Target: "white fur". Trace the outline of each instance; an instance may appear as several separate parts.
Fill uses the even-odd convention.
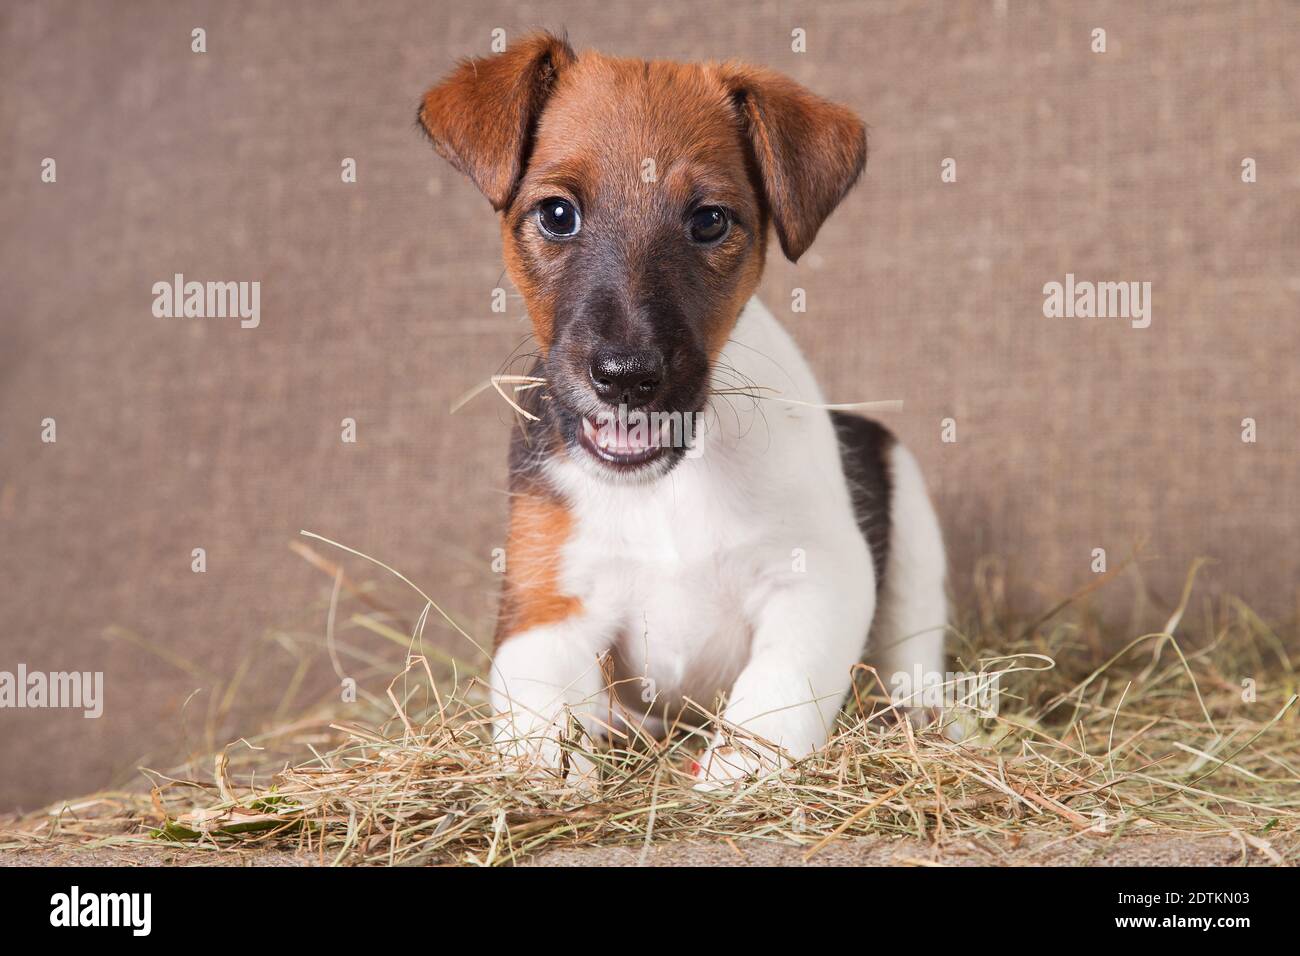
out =
[[[554,767],[570,714],[595,735],[612,719],[599,659],[613,647],[631,671],[644,677],[645,697],[673,707],[688,699],[708,708],[724,695],[724,728],[700,763],[703,777],[725,779],[783,762],[769,746],[725,739],[731,724],[799,759],[827,741],[870,630],[884,669],[942,671],[945,560],[939,528],[914,458],[895,445],[891,549],[879,616],[872,560],[854,515],[834,429],[827,411],[780,401],[824,402],[811,370],[788,334],[756,298],[746,306],[715,371],[714,386],[758,385],[773,400],[714,396],[697,457],[684,458],[674,470],[650,483],[615,483],[600,475],[596,463],[567,455],[549,460],[548,475],[570,508],[575,524],[561,556],[560,590],[581,600],[582,611],[563,621],[511,636],[498,650],[491,675],[499,738],[507,750],[525,750]]]

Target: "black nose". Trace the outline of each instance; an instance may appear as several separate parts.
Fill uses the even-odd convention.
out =
[[[637,350],[607,349],[597,353],[590,364],[590,376],[597,395],[603,400],[612,404],[620,404],[635,408],[650,402],[658,391],[663,376],[664,364],[662,355],[656,350],[643,349]]]

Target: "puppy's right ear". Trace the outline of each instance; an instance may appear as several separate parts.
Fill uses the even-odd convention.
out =
[[[529,34],[500,54],[462,61],[450,75],[423,96],[417,119],[440,155],[469,177],[498,211],[505,208],[523,172],[538,118],[560,72],[575,61],[576,55],[566,41],[547,33]]]

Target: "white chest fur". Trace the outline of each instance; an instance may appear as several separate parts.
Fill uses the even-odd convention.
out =
[[[731,689],[750,656],[758,621],[775,593],[807,587],[810,581],[844,582],[834,588],[840,613],[857,628],[859,652],[865,640],[874,597],[874,576],[865,543],[857,528],[833,430],[826,411],[781,401],[786,397],[813,404],[823,401],[813,375],[788,334],[756,299],[748,304],[720,361],[714,387],[748,383],[761,398],[716,395],[706,416],[697,456],[686,458],[666,476],[649,485],[617,485],[595,480],[584,467],[566,459],[553,462],[548,471],[564,494],[574,519],[574,533],[562,552],[560,581],[566,593],[578,596],[603,641],[616,652],[623,674],[640,682],[639,698],[674,710],[685,697],[707,706]]]

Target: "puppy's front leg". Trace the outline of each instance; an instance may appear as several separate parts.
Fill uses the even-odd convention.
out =
[[[583,614],[553,623],[533,627],[505,638],[495,654],[491,672],[492,702],[495,715],[494,742],[499,752],[532,766],[559,772],[565,765],[562,741],[578,727],[594,738],[599,732],[597,717],[606,710],[604,676],[599,663],[608,646],[591,620]],[[573,754],[567,762],[570,777],[583,777],[594,770],[590,760]]]
[[[723,728],[700,760],[699,777],[709,781],[722,781],[777,768],[785,763],[781,754],[748,735],[752,735],[777,747],[792,759],[802,758],[827,741],[851,683],[853,666],[860,658],[875,600],[858,588],[852,590],[853,600],[846,602],[843,589],[807,584],[779,591],[769,599],[759,615],[749,661],[736,680],[721,718],[727,723],[744,731],[733,735]]]

